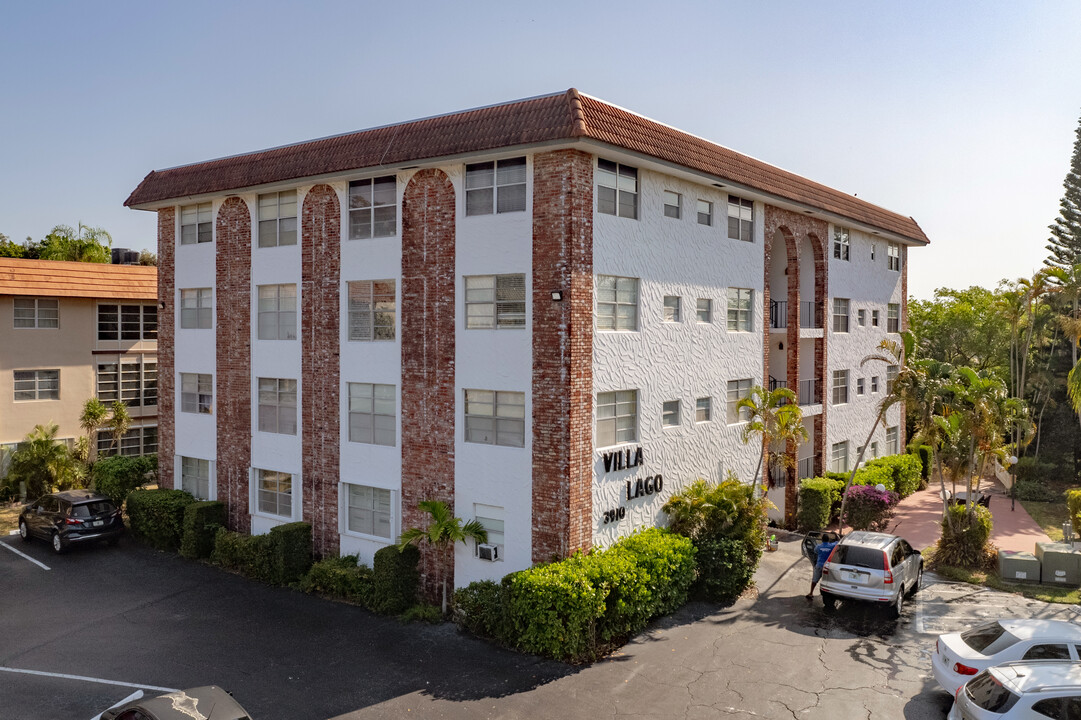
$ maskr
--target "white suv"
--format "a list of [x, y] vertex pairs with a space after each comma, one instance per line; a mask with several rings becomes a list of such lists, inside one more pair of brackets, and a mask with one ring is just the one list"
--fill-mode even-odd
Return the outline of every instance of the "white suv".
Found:
[[827, 610], [833, 610], [838, 599], [850, 599], [889, 604], [892, 615], [900, 616], [905, 597], [916, 592], [922, 580], [923, 560], [919, 552], [903, 539], [894, 535], [864, 531], [854, 531], [845, 537], [835, 546], [823, 568], [820, 587], [822, 599]]
[[1045, 660], [1010, 663], [984, 670], [959, 690], [954, 704], [948, 716], [948, 720], [1045, 720], [1051, 718], [1058, 720], [1081, 720], [1081, 663]]

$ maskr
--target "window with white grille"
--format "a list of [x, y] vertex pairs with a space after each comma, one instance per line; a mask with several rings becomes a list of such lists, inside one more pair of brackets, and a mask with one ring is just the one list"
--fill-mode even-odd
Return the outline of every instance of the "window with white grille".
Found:
[[729, 195], [728, 202], [728, 238], [749, 242], [753, 241], [753, 201], [733, 195]]
[[740, 400], [749, 397], [752, 386], [752, 378], [727, 381], [727, 424], [735, 424], [749, 421], [751, 412], [749, 408], [738, 408], [737, 406]]
[[13, 372], [14, 394], [14, 401], [58, 400], [60, 396], [59, 379], [60, 369], [49, 369], [47, 370], [17, 370]]
[[349, 438], [351, 442], [392, 446], [396, 445], [396, 389], [394, 385], [365, 383], [348, 383], [349, 403]]
[[696, 399], [696, 405], [695, 422], [710, 422], [712, 419], [712, 413], [711, 409], [712, 403], [712, 398], [708, 397]]
[[663, 300], [663, 322], [673, 322], [678, 323], [681, 319], [681, 298], [678, 296], [665, 296]]
[[838, 405], [845, 404], [848, 402], [849, 370], [835, 370], [832, 377], [833, 381], [832, 386], [832, 405]]
[[830, 468], [831, 472], [839, 472], [841, 473], [849, 471], [848, 462], [848, 442], [834, 443], [831, 448], [831, 464]]
[[838, 333], [845, 333], [849, 332], [849, 299], [843, 298], [835, 298], [833, 305], [833, 332]]
[[901, 255], [900, 246], [890, 242], [887, 247], [888, 255], [888, 270], [900, 272], [901, 268]]
[[396, 337], [396, 280], [376, 280], [374, 281], [348, 281], [348, 341], [393, 341]]
[[397, 185], [395, 176], [386, 176], [349, 182], [349, 240], [385, 237], [392, 237], [396, 235], [396, 214], [397, 210], [396, 189]]
[[264, 194], [258, 196], [258, 244], [260, 248], [297, 245], [297, 192], [292, 191]]
[[833, 247], [834, 253], [834, 258], [844, 261], [850, 261], [850, 236], [848, 228], [838, 227], [834, 227], [834, 243]]
[[527, 166], [525, 157], [514, 158], [466, 165], [465, 191], [466, 197], [466, 215], [471, 216], [522, 211], [526, 210], [526, 194]]
[[347, 531], [372, 536], [387, 540], [393, 538], [393, 494], [391, 490], [359, 484], [349, 483], [344, 485], [348, 509]]
[[180, 241], [181, 245], [189, 245], [212, 242], [213, 238], [212, 205], [209, 201], [195, 205], [181, 206], [181, 228]]
[[37, 298], [17, 297], [13, 299], [14, 311], [14, 328], [21, 329], [58, 329], [59, 323], [58, 298]]
[[602, 330], [633, 331], [637, 329], [638, 279], [601, 275], [597, 275], [597, 329]]
[[524, 447], [525, 427], [525, 401], [523, 392], [517, 392], [471, 389], [466, 389], [464, 393], [465, 405], [465, 442], [518, 447]]
[[623, 390], [625, 391], [603, 392], [597, 394], [596, 435], [596, 447], [606, 447], [622, 443], [637, 441], [637, 390]]
[[295, 284], [282, 284], [280, 285], [258, 285], [258, 340], [297, 340], [297, 292]]
[[678, 219], [681, 217], [681, 194], [667, 190], [663, 192], [664, 216], [669, 218]]
[[696, 206], [697, 212], [697, 221], [699, 225], [712, 226], [713, 222], [713, 203], [699, 199]]
[[745, 288], [728, 288], [727, 327], [728, 331], [737, 332], [752, 332], [753, 305], [753, 290]]
[[210, 500], [210, 460], [181, 456], [181, 489], [193, 495], [197, 500]]
[[133, 341], [157, 339], [157, 305], [132, 305], [98, 304], [97, 310], [98, 340], [129, 340]]
[[213, 397], [213, 378], [211, 374], [180, 373], [181, 395], [181, 411], [185, 412], [207, 414], [211, 413]]
[[258, 512], [288, 518], [292, 518], [292, 474], [262, 469], [256, 469], [257, 493], [257, 502]]
[[211, 329], [213, 322], [213, 292], [211, 288], [198, 288], [194, 289], [180, 289], [181, 314], [179, 326], [183, 329]]
[[900, 333], [900, 305], [897, 303], [889, 303], [887, 310], [887, 331], [891, 333]]
[[297, 383], [296, 379], [272, 378], [258, 378], [258, 429], [263, 432], [296, 435], [297, 431]]
[[99, 363], [97, 367], [97, 399], [107, 404], [120, 400], [130, 407], [157, 406], [156, 362], [122, 361], [118, 363]]
[[638, 216], [638, 183], [637, 168], [598, 158], [596, 178], [597, 202], [597, 209], [599, 213], [634, 219]]
[[506, 274], [500, 275], [465, 276], [466, 329], [520, 329], [525, 327], [526, 309], [526, 283], [524, 274]]

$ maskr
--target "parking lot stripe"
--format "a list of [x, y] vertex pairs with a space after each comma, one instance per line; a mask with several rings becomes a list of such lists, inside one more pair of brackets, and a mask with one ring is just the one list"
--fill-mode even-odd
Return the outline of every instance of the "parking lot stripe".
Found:
[[41, 671], [0, 666], [0, 672], [6, 672], [31, 675], [57, 678], [74, 680], [116, 686], [163, 692], [177, 692], [177, 689], [103, 679], [77, 675]]
[[38, 566], [47, 571], [51, 568], [18, 550], [5, 542], [0, 542], [2, 546], [33, 563]]

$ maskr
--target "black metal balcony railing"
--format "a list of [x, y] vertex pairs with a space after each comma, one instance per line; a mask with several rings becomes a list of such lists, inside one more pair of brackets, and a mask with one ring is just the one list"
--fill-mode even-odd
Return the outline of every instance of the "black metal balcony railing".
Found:
[[775, 467], [770, 470], [770, 477], [774, 488], [782, 488], [786, 487], [787, 473], [784, 467]]
[[821, 397], [820, 382], [816, 379], [799, 380], [799, 405], [802, 406], [821, 404]]
[[814, 477], [814, 457], [806, 457], [798, 460], [798, 467], [797, 469], [798, 479], [802, 480], [802, 479]]
[[799, 309], [800, 325], [801, 329], [820, 329], [823, 327], [822, 322], [822, 303], [811, 301], [801, 301]]
[[787, 327], [787, 301], [780, 301], [770, 300], [770, 328], [777, 329], [782, 329]]

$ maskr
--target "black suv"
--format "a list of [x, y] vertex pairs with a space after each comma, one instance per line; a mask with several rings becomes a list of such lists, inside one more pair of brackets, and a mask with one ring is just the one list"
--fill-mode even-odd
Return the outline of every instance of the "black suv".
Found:
[[19, 517], [19, 534], [25, 542], [35, 536], [47, 540], [57, 554], [62, 553], [72, 544], [102, 540], [114, 545], [125, 530], [121, 512], [108, 497], [85, 490], [70, 490], [46, 495], [25, 507]]

